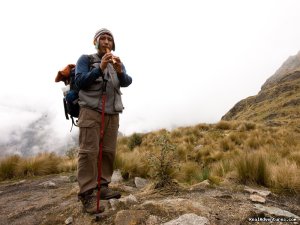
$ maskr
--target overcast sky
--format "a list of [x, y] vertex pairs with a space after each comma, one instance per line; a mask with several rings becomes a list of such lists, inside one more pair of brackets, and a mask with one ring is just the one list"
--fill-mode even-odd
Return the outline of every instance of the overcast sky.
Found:
[[120, 57], [133, 81], [132, 85], [122, 90], [125, 109], [121, 116], [120, 131], [126, 134], [204, 123], [215, 123], [239, 100], [258, 93], [262, 84], [275, 72], [290, 55], [295, 55], [300, 49], [300, 2], [296, 0], [212, 0], [208, 1], [196, 0], [154, 0], [148, 1], [134, 0], [86, 1], [66, 0], [12, 0], [0, 2], [0, 11], [1, 38], [0, 47], [1, 75], [0, 90], [0, 142], [9, 139], [12, 132], [16, 135], [28, 125], [46, 113], [50, 119], [49, 125], [57, 135], [70, 135], [70, 121], [65, 121], [62, 103], [62, 91], [63, 83], [55, 83], [54, 79], [58, 70], [62, 69], [67, 63], [75, 63], [81, 54], [94, 54], [93, 37], [95, 32], [102, 27], [110, 29], [115, 36], [116, 50], [114, 54]]

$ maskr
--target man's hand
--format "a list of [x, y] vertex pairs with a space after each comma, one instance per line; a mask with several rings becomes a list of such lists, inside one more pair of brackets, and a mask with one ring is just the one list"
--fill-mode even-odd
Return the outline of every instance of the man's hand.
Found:
[[119, 57], [113, 56], [113, 58], [115, 62], [114, 64], [113, 62], [113, 66], [119, 76], [120, 73], [121, 75], [123, 71], [122, 68], [122, 63]]
[[108, 63], [110, 63], [112, 61], [112, 57], [113, 57], [112, 53], [109, 52], [109, 53], [104, 54], [101, 60], [100, 67], [100, 68], [103, 72], [106, 68]]
[[101, 60], [100, 67], [100, 68], [103, 72], [106, 68], [108, 63], [112, 63], [113, 66], [117, 73], [118, 74], [122, 74], [123, 70], [122, 69], [122, 63], [119, 57], [115, 56], [113, 56], [113, 54], [109, 52], [109, 53], [104, 54], [104, 55]]

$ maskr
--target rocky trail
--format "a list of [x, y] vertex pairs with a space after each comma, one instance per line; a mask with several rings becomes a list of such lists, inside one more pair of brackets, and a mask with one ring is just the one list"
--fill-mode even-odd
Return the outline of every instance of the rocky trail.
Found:
[[70, 174], [54, 175], [0, 183], [0, 225], [15, 225], [19, 224], [26, 225], [40, 225], [73, 224], [71, 225], [100, 224], [131, 225], [137, 224], [152, 225], [163, 224], [167, 225], [184, 224], [189, 225], [214, 224], [218, 225], [227, 224], [251, 224], [258, 220], [273, 220], [273, 222], [266, 222], [262, 224], [300, 224], [300, 196], [278, 196], [265, 189], [231, 185], [213, 186], [207, 181], [185, 188], [174, 185], [170, 188], [160, 189], [154, 189], [150, 182], [141, 178], [136, 178], [129, 181], [124, 181], [117, 170], [113, 177], [111, 187], [122, 192], [122, 198], [118, 200], [100, 201], [106, 208], [105, 213], [101, 214], [100, 220], [96, 221], [94, 216], [82, 212], [81, 204], [77, 199], [78, 186], [74, 175]]

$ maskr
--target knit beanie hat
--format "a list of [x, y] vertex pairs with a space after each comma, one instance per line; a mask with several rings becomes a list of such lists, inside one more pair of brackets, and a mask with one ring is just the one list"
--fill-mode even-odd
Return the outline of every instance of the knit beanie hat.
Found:
[[115, 51], [115, 44], [113, 34], [108, 29], [104, 28], [103, 28], [99, 30], [95, 33], [94, 38], [94, 43], [97, 43], [98, 42], [97, 38], [98, 39], [100, 35], [105, 34], [107, 34], [111, 36], [113, 40], [113, 43], [112, 50]]

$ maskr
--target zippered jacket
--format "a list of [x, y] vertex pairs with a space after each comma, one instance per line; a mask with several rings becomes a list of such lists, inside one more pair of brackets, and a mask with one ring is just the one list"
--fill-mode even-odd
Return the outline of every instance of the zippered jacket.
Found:
[[102, 71], [99, 66], [101, 61], [100, 57], [96, 54], [91, 55], [82, 55], [78, 60], [76, 64], [75, 73], [75, 83], [79, 90], [79, 103], [80, 107], [84, 107], [92, 109], [97, 111], [102, 112], [102, 108], [103, 80], [107, 80], [106, 90], [106, 94], [105, 113], [110, 114], [116, 114], [121, 113], [124, 109], [121, 96], [122, 95], [120, 87], [128, 87], [132, 83], [132, 79], [126, 72], [125, 66], [122, 63], [122, 74], [118, 74], [110, 63], [108, 64], [106, 69]]

